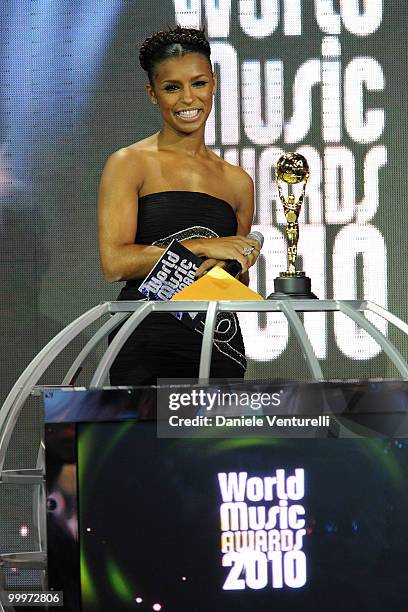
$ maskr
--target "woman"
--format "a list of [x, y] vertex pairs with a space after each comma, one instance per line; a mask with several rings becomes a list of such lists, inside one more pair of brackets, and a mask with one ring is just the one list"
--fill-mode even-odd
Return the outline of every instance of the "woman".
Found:
[[[140, 50], [140, 64], [150, 78], [146, 88], [151, 103], [158, 106], [162, 116], [162, 128], [158, 133], [118, 151], [108, 159], [101, 178], [98, 207], [99, 241], [101, 262], [104, 275], [107, 281], [127, 281], [118, 299], [139, 299], [143, 296], [136, 290], [173, 238], [180, 240], [193, 253], [205, 259], [198, 272], [202, 274], [220, 260], [239, 260], [243, 270], [241, 281], [248, 283], [248, 268], [254, 264], [259, 253], [258, 241], [244, 237], [250, 232], [253, 213], [253, 184], [249, 175], [240, 168], [228, 164], [206, 147], [204, 140], [205, 123], [211, 111], [216, 82], [210, 59], [210, 46], [202, 30], [178, 28], [154, 34], [143, 43]], [[191, 330], [170, 314], [158, 313], [148, 317], [127, 341], [111, 369], [111, 384], [155, 384], [158, 377], [197, 377], [202, 336], [198, 331]], [[243, 342], [236, 315], [225, 313], [217, 321], [211, 372], [212, 377], [243, 377], [246, 364]]]

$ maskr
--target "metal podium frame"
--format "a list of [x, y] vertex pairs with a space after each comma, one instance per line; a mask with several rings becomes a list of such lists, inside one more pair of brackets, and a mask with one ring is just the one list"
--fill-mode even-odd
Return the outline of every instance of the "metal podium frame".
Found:
[[[402, 378], [408, 379], [408, 364], [393, 344], [364, 316], [364, 312], [371, 312], [381, 317], [408, 336], [408, 325], [385, 309], [369, 301], [311, 300], [285, 300], [247, 301], [194, 301], [166, 302], [138, 301], [106, 302], [96, 306], [83, 314], [58, 333], [37, 355], [22, 373], [11, 390], [0, 410], [0, 483], [33, 485], [33, 522], [37, 531], [38, 551], [0, 554], [0, 589], [4, 589], [5, 582], [3, 568], [14, 567], [42, 570], [44, 589], [46, 585], [47, 545], [46, 540], [46, 503], [44, 443], [40, 444], [35, 468], [4, 470], [4, 463], [11, 437], [22, 407], [36, 386], [39, 379], [67, 345], [91, 325], [106, 315], [111, 315], [92, 336], [81, 350], [68, 370], [61, 383], [61, 387], [71, 386], [86, 359], [110, 332], [122, 324], [114, 339], [106, 349], [93, 374], [88, 386], [95, 389], [101, 388], [107, 379], [110, 367], [124, 343], [137, 326], [152, 312], [207, 312], [202, 343], [199, 371], [199, 382], [204, 384], [209, 378], [213, 341], [217, 314], [221, 312], [283, 312], [299, 344], [314, 381], [323, 381], [324, 377], [318, 360], [298, 314], [300, 312], [342, 312], [368, 333], [381, 348], [395, 366]], [[0, 611], [4, 609], [0, 603]]]

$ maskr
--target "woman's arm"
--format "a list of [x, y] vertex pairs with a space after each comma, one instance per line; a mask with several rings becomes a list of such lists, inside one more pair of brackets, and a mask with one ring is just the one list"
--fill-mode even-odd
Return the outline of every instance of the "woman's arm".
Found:
[[[229, 260], [236, 260], [242, 265], [243, 273], [240, 277], [241, 282], [248, 284], [248, 276], [247, 271], [255, 262], [259, 253], [259, 241], [245, 237], [250, 231], [254, 210], [254, 188], [252, 179], [245, 171], [238, 167], [230, 166], [232, 174], [231, 181], [237, 194], [235, 199], [237, 203], [236, 213], [238, 225], [236, 235], [222, 238], [199, 239], [187, 240], [182, 243], [198, 256], [209, 258], [199, 269], [198, 276], [200, 276], [213, 267], [218, 262]], [[245, 247], [255, 247], [250, 256], [242, 255]]]
[[[236, 211], [238, 224], [237, 234], [246, 236], [251, 230], [254, 212], [254, 186], [252, 178], [243, 170], [239, 169], [240, 171], [236, 183], [238, 187], [238, 206]], [[255, 248], [249, 257], [247, 257], [248, 263], [247, 268], [240, 276], [240, 281], [248, 286], [249, 284], [249, 275], [248, 270], [256, 261], [259, 255], [259, 243], [255, 240]]]
[[[216, 265], [222, 265], [227, 260], [235, 259], [241, 263], [243, 272], [238, 279], [248, 286], [249, 278], [248, 270], [255, 262], [259, 254], [259, 245], [258, 241], [251, 238], [246, 238], [246, 234], [250, 233], [254, 210], [254, 188], [252, 179], [245, 171], [240, 168], [234, 167], [233, 183], [237, 190], [237, 194], [236, 198], [237, 204], [236, 214], [238, 223], [236, 236], [232, 237], [216, 239], [208, 239], [204, 244], [208, 246], [208, 255], [209, 259], [202, 263], [197, 273], [197, 277], [201, 276]], [[243, 250], [249, 246], [254, 247], [252, 253], [248, 256], [243, 255]], [[192, 251], [195, 247], [195, 244], [190, 245], [185, 243]], [[185, 241], [193, 243], [195, 241]]]
[[100, 182], [98, 200], [98, 236], [101, 267], [106, 280], [112, 282], [145, 277], [165, 250], [159, 247], [134, 244], [137, 227], [138, 207], [138, 193], [143, 183], [143, 161], [140, 152], [125, 147], [110, 156], [104, 168]]

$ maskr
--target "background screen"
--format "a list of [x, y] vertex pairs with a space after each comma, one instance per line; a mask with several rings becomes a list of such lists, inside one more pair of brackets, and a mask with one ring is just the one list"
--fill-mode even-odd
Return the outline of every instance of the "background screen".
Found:
[[[219, 84], [206, 142], [228, 161], [242, 165], [254, 178], [256, 187], [255, 229], [260, 229], [266, 237], [263, 253], [251, 274], [251, 286], [265, 296], [273, 290], [273, 278], [286, 267], [284, 219], [277, 193], [273, 168], [282, 151], [298, 150], [308, 158], [311, 174], [301, 218], [299, 250], [304, 270], [312, 279], [312, 288], [319, 298], [368, 298], [407, 320], [407, 301], [405, 206], [407, 121], [405, 76], [408, 9], [403, 0], [162, 0], [159, 7], [148, 0], [2, 0], [0, 7], [0, 228], [1, 292], [2, 394], [6, 392], [26, 364], [57, 331], [91, 306], [117, 296], [120, 286], [104, 283], [99, 270], [96, 236], [96, 191], [103, 164], [109, 154], [160, 129], [158, 110], [148, 102], [144, 89], [146, 78], [138, 63], [138, 45], [152, 32], [173, 24], [206, 25]], [[341, 315], [307, 314], [304, 323], [328, 377], [394, 376], [395, 372], [384, 363], [374, 342]], [[250, 377], [307, 378], [306, 368], [298, 361], [283, 315], [245, 315], [244, 330]], [[406, 352], [406, 341], [382, 323], [379, 327]], [[48, 383], [56, 382], [68, 365], [69, 353], [59, 371], [46, 378]]]

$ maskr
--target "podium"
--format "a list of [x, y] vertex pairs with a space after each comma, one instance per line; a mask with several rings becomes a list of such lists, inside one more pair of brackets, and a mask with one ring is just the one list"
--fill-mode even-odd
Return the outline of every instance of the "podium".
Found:
[[[69, 575], [64, 559], [81, 558], [82, 612], [128, 611], [133, 609], [150, 610], [157, 603], [170, 612], [206, 612], [211, 608], [233, 612], [238, 610], [271, 609], [294, 611], [300, 609], [348, 609], [350, 588], [358, 602], [369, 592], [388, 602], [388, 597], [408, 596], [404, 564], [408, 536], [404, 527], [408, 503], [403, 475], [408, 473], [408, 449], [400, 438], [397, 445], [384, 438], [359, 438], [363, 430], [374, 436], [397, 432], [401, 436], [408, 434], [408, 381], [366, 383], [243, 383], [234, 389], [259, 394], [283, 389], [284, 400], [279, 411], [284, 417], [321, 412], [328, 415], [328, 408], [358, 437], [343, 439], [293, 437], [294, 433], [272, 431], [231, 431], [225, 427], [219, 431], [173, 431], [170, 438], [158, 426], [150, 388], [77, 390], [55, 389], [44, 391], [48, 480], [48, 499], [58, 504], [62, 480], [49, 475], [62, 473], [66, 507], [79, 510], [79, 543], [62, 535], [71, 533], [75, 512], [49, 514], [49, 578], [55, 589], [74, 592], [58, 580]], [[240, 549], [243, 543], [259, 542], [256, 554], [244, 554]], [[375, 585], [371, 582], [378, 563], [381, 570]], [[79, 583], [79, 566], [70, 581]], [[389, 506], [399, 507], [399, 513], [389, 512]], [[109, 579], [113, 572], [121, 581]], [[217, 386], [203, 385], [207, 391]], [[385, 550], [389, 560], [381, 559]], [[377, 427], [387, 425], [387, 432]]]
[[408, 379], [408, 366], [404, 358], [388, 339], [364, 317], [364, 312], [372, 312], [382, 317], [405, 334], [408, 334], [408, 325], [384, 309], [368, 301], [308, 300], [280, 300], [260, 302], [180, 302], [172, 303], [144, 302], [109, 302], [98, 305], [82, 315], [65, 328], [42, 349], [20, 376], [7, 397], [0, 412], [0, 463], [1, 483], [11, 490], [14, 485], [26, 491], [32, 517], [31, 528], [35, 534], [36, 550], [21, 551], [21, 542], [18, 550], [0, 554], [0, 576], [3, 588], [9, 588], [11, 584], [7, 577], [11, 568], [34, 570], [40, 577], [37, 588], [46, 588], [47, 545], [46, 538], [46, 500], [44, 444], [40, 444], [36, 454], [37, 458], [35, 464], [23, 469], [4, 469], [5, 462], [12, 435], [21, 410], [30, 395], [44, 390], [47, 386], [40, 387], [36, 384], [65, 346], [90, 326], [100, 321], [105, 315], [111, 315], [88, 340], [71, 365], [61, 383], [60, 388], [72, 389], [78, 372], [87, 358], [109, 333], [121, 325], [120, 329], [100, 360], [86, 387], [95, 391], [104, 388], [111, 364], [126, 340], [141, 321], [152, 312], [190, 311], [207, 313], [202, 345], [198, 382], [205, 386], [209, 381], [212, 342], [217, 312], [225, 311], [244, 312], [282, 312], [285, 316], [309, 368], [311, 380], [318, 384], [323, 381], [322, 370], [299, 317], [299, 312], [342, 312], [371, 335], [395, 366], [403, 381]]

